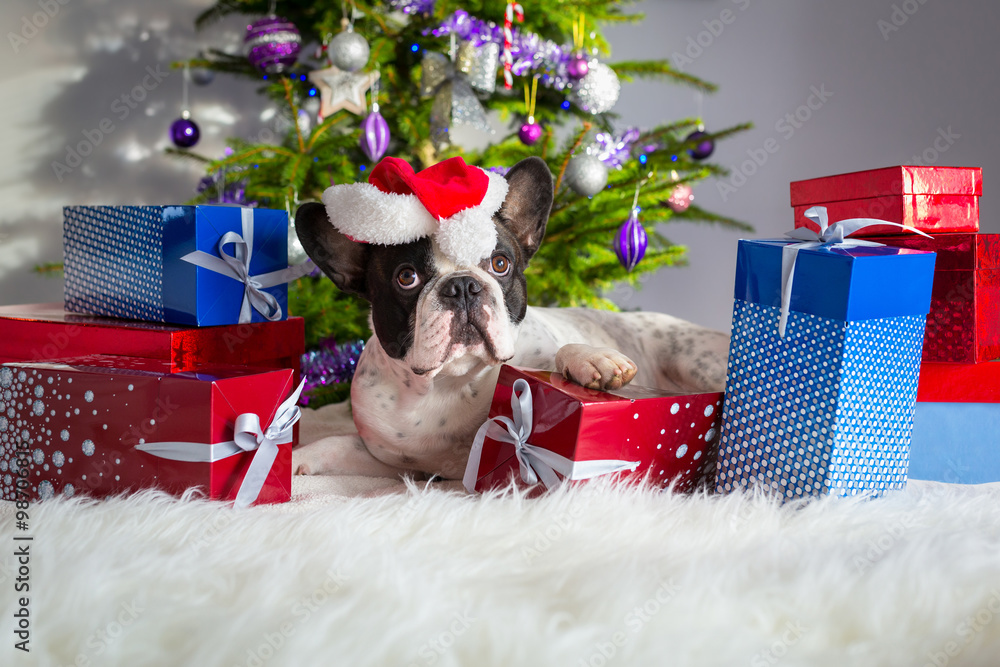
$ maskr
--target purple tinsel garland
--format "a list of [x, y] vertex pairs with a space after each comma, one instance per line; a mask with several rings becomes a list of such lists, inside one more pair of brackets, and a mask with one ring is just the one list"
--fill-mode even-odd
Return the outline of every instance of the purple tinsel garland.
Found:
[[390, 0], [387, 4], [392, 8], [407, 14], [426, 14], [433, 11], [435, 0]]
[[244, 180], [237, 181], [225, 184], [221, 192], [219, 191], [220, 181], [220, 174], [202, 176], [196, 189], [200, 193], [208, 191], [209, 195], [206, 201], [211, 204], [234, 204], [242, 206], [252, 205], [246, 200], [245, 186], [246, 184]]
[[621, 169], [623, 163], [630, 159], [632, 146], [639, 138], [642, 132], [637, 128], [630, 128], [620, 135], [614, 135], [602, 132], [597, 134], [595, 138], [600, 150], [596, 156], [610, 168]]
[[[512, 73], [516, 76], [522, 76], [529, 70], [543, 70], [538, 79], [544, 85], [555, 88], [560, 91], [565, 89], [573, 82], [567, 74], [566, 66], [575, 52], [572, 47], [563, 47], [551, 41], [542, 39], [538, 35], [513, 29], [512, 36], [511, 54], [513, 58]], [[464, 40], [472, 41], [476, 47], [491, 42], [503, 46], [504, 41], [503, 26], [472, 16], [464, 10], [458, 10], [437, 29], [429, 31], [435, 36], [445, 36], [451, 34]]]
[[334, 384], [350, 382], [353, 377], [358, 359], [364, 347], [364, 340], [338, 345], [334, 339], [330, 338], [321, 341], [318, 347], [303, 354], [301, 358], [301, 370], [305, 385], [299, 403], [304, 406], [308, 405], [310, 399], [309, 394], [312, 390]]

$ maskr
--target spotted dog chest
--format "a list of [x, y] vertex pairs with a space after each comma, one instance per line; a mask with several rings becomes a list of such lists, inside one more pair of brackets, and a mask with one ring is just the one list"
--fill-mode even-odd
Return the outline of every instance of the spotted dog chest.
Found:
[[459, 377], [438, 376], [432, 380], [410, 375], [402, 378], [374, 359], [377, 355], [377, 343], [374, 339], [365, 350], [373, 350], [371, 356], [363, 353], [352, 388], [352, 409], [355, 423], [366, 448], [376, 458], [389, 465], [452, 478], [461, 477], [474, 434], [488, 413], [499, 368], [493, 367]]

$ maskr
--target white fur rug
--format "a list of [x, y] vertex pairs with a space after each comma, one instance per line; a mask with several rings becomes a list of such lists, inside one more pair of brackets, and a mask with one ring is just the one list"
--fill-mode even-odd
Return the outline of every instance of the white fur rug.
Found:
[[[58, 499], [30, 506], [29, 531], [16, 531], [13, 503], [1, 503], [0, 516], [3, 562], [0, 601], [0, 665], [266, 665], [563, 665], [574, 667], [613, 665], [994, 665], [1000, 662], [1000, 485], [969, 487], [917, 482], [901, 493], [873, 501], [823, 499], [795, 508], [748, 496], [687, 496], [610, 487], [598, 481], [531, 500], [512, 493], [479, 498], [452, 491], [411, 487], [398, 494], [347, 497], [344, 491], [379, 493], [379, 481], [301, 476], [295, 480], [293, 503], [238, 511], [207, 501], [173, 499], [153, 492], [100, 502]], [[12, 535], [32, 535], [30, 566], [31, 653], [14, 650], [13, 615], [17, 609]]]

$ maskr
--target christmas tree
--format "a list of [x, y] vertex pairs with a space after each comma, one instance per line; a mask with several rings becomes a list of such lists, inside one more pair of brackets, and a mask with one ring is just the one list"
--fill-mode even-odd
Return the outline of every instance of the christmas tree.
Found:
[[[246, 15], [249, 22], [245, 57], [214, 50], [181, 66], [254, 78], [284, 113], [288, 132], [267, 142], [231, 138], [226, 156], [209, 160], [184, 149], [176, 152], [205, 161], [208, 187], [193, 201], [248, 201], [293, 212], [303, 201], [318, 200], [329, 185], [363, 180], [383, 153], [407, 159], [418, 170], [458, 154], [470, 164], [502, 171], [529, 155], [543, 158], [555, 177], [555, 198], [544, 242], [528, 269], [529, 298], [532, 305], [616, 308], [604, 295], [617, 283], [636, 284], [641, 275], [684, 262], [685, 248], [671, 244], [656, 225], [674, 218], [744, 228], [740, 222], [710, 213], [691, 203], [691, 183], [725, 171], [706, 161], [716, 141], [750, 126], [742, 125], [707, 133], [698, 118], [681, 119], [647, 130], [617, 127], [613, 109], [621, 82], [648, 76], [710, 93], [715, 87], [662, 61], [603, 62], [610, 49], [600, 30], [602, 24], [642, 21], [642, 14], [625, 14], [619, 2], [596, 0], [502, 2], [430, 0], [351, 1], [342, 4], [307, 0], [223, 0], [197, 18], [199, 27], [230, 14]], [[368, 338], [367, 304], [338, 290], [326, 277], [306, 277], [293, 283], [289, 294], [290, 313], [306, 317], [307, 346], [331, 339], [344, 343]], [[489, 143], [475, 149], [451, 141], [452, 129], [462, 123], [479, 129]], [[346, 384], [342, 383], [313, 395], [322, 403], [345, 395]], [[490, 135], [489, 112], [506, 124], [506, 129]]]

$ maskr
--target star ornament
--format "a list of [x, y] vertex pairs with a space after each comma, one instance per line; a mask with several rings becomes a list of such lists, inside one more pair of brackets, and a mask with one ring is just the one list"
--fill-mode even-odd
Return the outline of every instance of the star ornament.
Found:
[[366, 92], [379, 78], [379, 72], [346, 72], [332, 66], [326, 69], [313, 71], [308, 74], [310, 80], [320, 92], [320, 109], [318, 115], [320, 119], [324, 118], [342, 109], [357, 115], [363, 114], [367, 108], [366, 97]]

